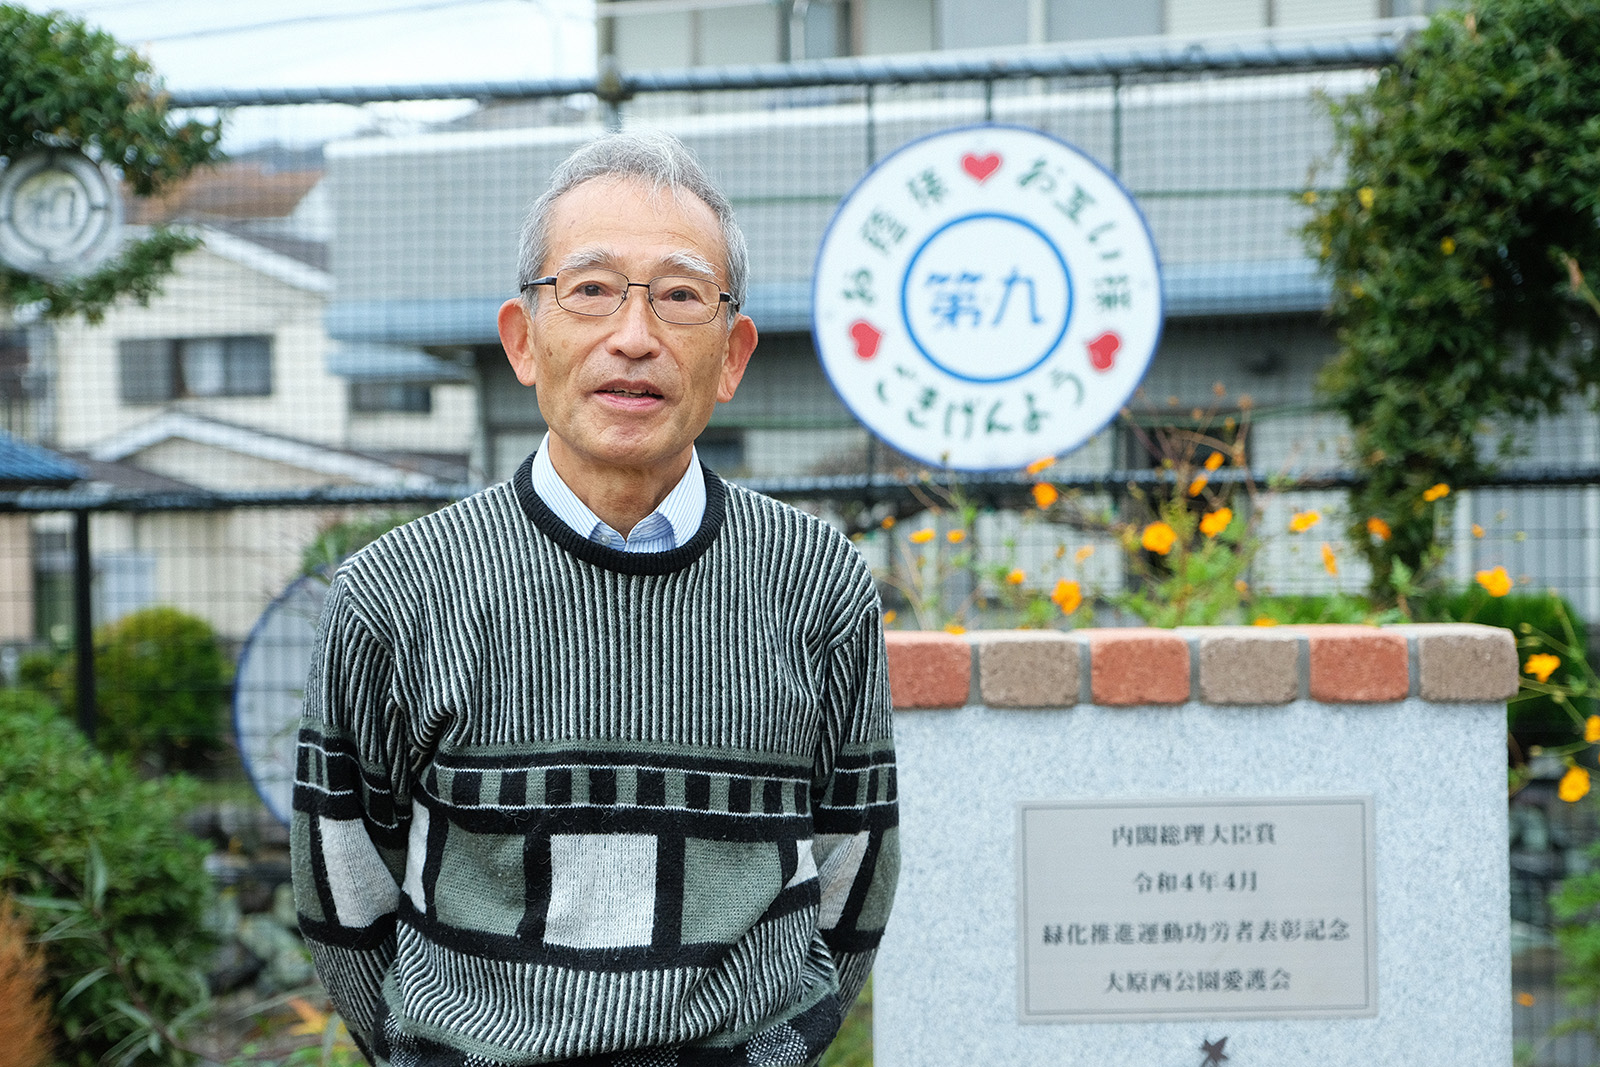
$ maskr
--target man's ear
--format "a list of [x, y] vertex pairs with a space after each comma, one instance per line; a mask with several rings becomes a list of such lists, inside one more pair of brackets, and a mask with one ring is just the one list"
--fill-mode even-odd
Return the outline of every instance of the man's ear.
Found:
[[519, 381], [526, 386], [535, 386], [537, 378], [537, 366], [534, 352], [532, 316], [519, 298], [512, 298], [502, 303], [497, 316], [498, 331], [504, 351]]
[[726, 354], [717, 395], [718, 402], [726, 403], [733, 398], [758, 342], [758, 334], [754, 323], [749, 317], [741, 314], [737, 316], [728, 337]]

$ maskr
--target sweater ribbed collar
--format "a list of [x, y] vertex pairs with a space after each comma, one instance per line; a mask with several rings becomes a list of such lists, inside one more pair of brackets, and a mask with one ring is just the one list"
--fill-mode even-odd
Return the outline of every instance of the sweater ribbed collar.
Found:
[[547, 537], [572, 556], [601, 568], [627, 574], [660, 575], [677, 572], [698, 560], [720, 533], [725, 515], [726, 487], [720, 478], [702, 463], [706, 495], [705, 510], [698, 530], [689, 541], [668, 551], [651, 553], [626, 553], [583, 537], [551, 510], [533, 488], [531, 473], [534, 454], [530, 454], [513, 474], [511, 484], [520, 506], [531, 522]]

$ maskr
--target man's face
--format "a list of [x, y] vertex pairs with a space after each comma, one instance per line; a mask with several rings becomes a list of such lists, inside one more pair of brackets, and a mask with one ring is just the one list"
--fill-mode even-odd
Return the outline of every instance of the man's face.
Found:
[[[546, 286], [531, 317], [517, 301], [507, 301], [500, 313], [501, 338], [520, 382], [537, 387], [538, 405], [552, 433], [552, 458], [565, 477], [602, 478], [614, 474], [676, 479], [686, 467], [693, 442], [706, 425], [716, 403], [731, 400], [757, 340], [753, 322], [741, 314], [730, 327], [724, 310], [706, 325], [680, 325], [664, 322], [651, 310], [643, 288], [630, 288], [621, 309], [606, 317], [583, 316], [560, 308]], [[596, 179], [573, 188], [553, 204], [545, 275], [576, 265], [606, 267], [641, 283], [662, 275], [708, 276], [695, 262], [713, 266], [709, 277], [726, 289], [726, 252], [715, 214], [692, 194], [653, 191], [631, 179]]]

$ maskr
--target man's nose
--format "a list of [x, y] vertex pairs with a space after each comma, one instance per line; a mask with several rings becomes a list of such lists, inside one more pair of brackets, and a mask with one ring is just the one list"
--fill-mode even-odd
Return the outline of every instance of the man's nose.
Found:
[[656, 327], [660, 322], [650, 305], [647, 290], [642, 286], [630, 286], [620, 308], [612, 314], [613, 329], [611, 339], [613, 347], [622, 354], [630, 358], [643, 358], [655, 354], [658, 342]]

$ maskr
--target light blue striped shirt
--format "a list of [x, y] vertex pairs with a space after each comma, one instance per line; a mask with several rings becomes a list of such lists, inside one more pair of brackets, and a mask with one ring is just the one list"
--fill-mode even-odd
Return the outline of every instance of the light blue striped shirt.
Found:
[[626, 537], [602, 521], [578, 497], [558, 474], [549, 458], [549, 436], [548, 431], [534, 458], [530, 471], [532, 487], [544, 504], [571, 529], [585, 538], [623, 552], [638, 553], [667, 551], [687, 543], [699, 529], [703, 519], [707, 499], [704, 479], [697, 453], [692, 449], [689, 467], [678, 483], [656, 509], [638, 523]]

